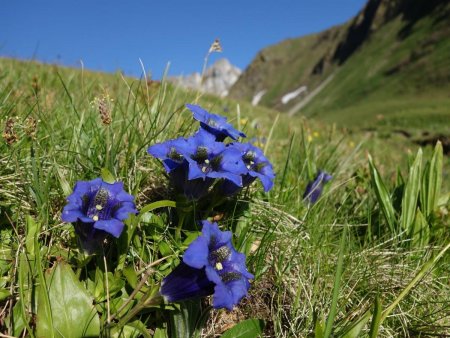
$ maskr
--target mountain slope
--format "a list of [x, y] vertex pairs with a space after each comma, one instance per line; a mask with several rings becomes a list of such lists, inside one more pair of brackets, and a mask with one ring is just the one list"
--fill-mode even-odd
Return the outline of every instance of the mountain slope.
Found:
[[[308, 101], [300, 113], [346, 124], [400, 123], [409, 124], [411, 120], [428, 113], [436, 117], [437, 122], [450, 117], [450, 4], [442, 0], [412, 0], [408, 1], [382, 0], [370, 0], [359, 14], [348, 23], [332, 28], [321, 33], [286, 41], [262, 50], [229, 92], [232, 97], [250, 100], [252, 96], [264, 89], [266, 93], [261, 99], [260, 104], [286, 111], [294, 112], [302, 100]], [[286, 104], [282, 103], [282, 97], [302, 86], [307, 86], [309, 94], [328, 79], [328, 83], [313, 97], [297, 96]]]

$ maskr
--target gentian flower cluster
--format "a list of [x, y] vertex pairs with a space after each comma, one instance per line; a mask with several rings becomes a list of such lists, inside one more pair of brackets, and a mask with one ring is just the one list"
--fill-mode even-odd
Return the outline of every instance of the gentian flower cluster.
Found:
[[[148, 148], [148, 153], [161, 160], [170, 178], [176, 189], [190, 199], [196, 200], [206, 195], [210, 189], [217, 181], [221, 181], [221, 191], [223, 195], [228, 196], [237, 192], [257, 179], [260, 179], [266, 192], [272, 188], [275, 175], [271, 164], [264, 155], [262, 151], [249, 143], [245, 144], [237, 142], [238, 137], [245, 137], [245, 134], [233, 128], [224, 117], [210, 113], [199, 106], [187, 104], [187, 108], [192, 111], [194, 119], [200, 121], [200, 128], [197, 133], [188, 138], [178, 138], [153, 145]], [[223, 142], [228, 136], [233, 142], [227, 144]]]
[[72, 223], [81, 240], [82, 244], [87, 251], [91, 251], [99, 241], [102, 241], [109, 234], [117, 238], [121, 235], [124, 227], [124, 221], [128, 218], [130, 213], [135, 214], [137, 213], [134, 202], [134, 197], [124, 191], [122, 182], [110, 183], [104, 182], [100, 177], [90, 181], [78, 181], [75, 186], [72, 194], [67, 197], [67, 204], [64, 208], [61, 217], [63, 221]]
[[231, 242], [232, 235], [230, 231], [220, 231], [218, 225], [205, 220], [202, 224], [202, 235], [192, 242], [184, 254], [182, 262], [163, 280], [160, 291], [161, 295], [169, 302], [175, 302], [197, 297], [201, 297], [213, 294], [213, 307], [217, 309], [224, 308], [231, 310], [247, 293], [250, 286], [249, 280], [255, 277], [248, 272], [245, 263], [245, 255], [236, 251]]
[[325, 172], [320, 170], [313, 181], [309, 182], [305, 190], [303, 197], [303, 199], [309, 201], [309, 203], [314, 204], [318, 199], [322, 193], [322, 192], [324, 185], [332, 179], [331, 175]]

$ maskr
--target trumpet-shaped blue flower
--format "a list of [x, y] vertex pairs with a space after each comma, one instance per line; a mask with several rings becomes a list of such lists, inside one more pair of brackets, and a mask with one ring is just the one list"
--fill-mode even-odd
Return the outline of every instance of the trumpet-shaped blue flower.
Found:
[[232, 125], [228, 123], [226, 118], [222, 116], [210, 113], [198, 105], [186, 104], [186, 106], [193, 114], [193, 118], [200, 122], [200, 126], [207, 131], [215, 136], [217, 141], [222, 142], [227, 136], [235, 140], [236, 140], [240, 137], [247, 137], [244, 133], [235, 129]]
[[64, 207], [61, 218], [65, 222], [70, 222], [74, 224], [78, 234], [82, 237], [82, 240], [88, 240], [100, 237], [106, 233], [118, 238], [122, 232], [124, 227], [124, 220], [128, 218], [130, 213], [136, 214], [137, 212], [133, 201], [134, 197], [124, 191], [122, 182], [117, 182], [112, 184], [105, 182], [100, 178], [89, 181], [78, 181], [75, 186], [72, 194], [67, 197], [68, 204]]
[[[240, 152], [242, 160], [246, 166], [247, 172], [242, 177], [242, 182], [244, 187], [249, 185], [258, 178], [262, 184], [265, 192], [268, 192], [273, 186], [273, 182], [275, 175], [273, 171], [273, 167], [269, 160], [266, 158], [261, 150], [250, 143], [234, 143], [229, 146], [236, 149]], [[222, 187], [223, 192], [227, 195], [231, 195], [238, 191], [241, 188], [232, 182], [225, 182]]]
[[207, 178], [216, 179], [223, 178], [229, 180], [238, 186], [242, 186], [242, 180], [241, 175], [245, 173], [247, 170], [243, 162], [239, 151], [232, 147], [227, 147], [221, 142], [216, 142], [213, 135], [203, 130], [199, 130], [196, 134], [187, 140], [187, 146], [184, 154], [189, 164], [189, 168], [188, 179], [191, 180], [199, 178], [206, 180]]
[[192, 242], [184, 254], [182, 263], [163, 280], [160, 292], [168, 301], [173, 302], [213, 294], [213, 308], [226, 308], [230, 310], [246, 295], [250, 286], [249, 280], [255, 277], [248, 271], [245, 264], [245, 255], [236, 251], [231, 242], [232, 233], [228, 231], [221, 231], [216, 223], [212, 223], [208, 221], [203, 221], [202, 235]]
[[317, 201], [321, 194], [325, 183], [326, 183], [332, 179], [332, 176], [327, 173], [323, 171], [319, 171], [313, 181], [309, 182], [306, 188], [304, 193], [303, 198], [307, 200], [311, 203], [313, 204]]
[[161, 160], [165, 168], [168, 173], [179, 167], [185, 162], [184, 153], [186, 149], [187, 145], [187, 140], [183, 138], [176, 138], [178, 139], [170, 140], [150, 146], [147, 150], [149, 154]]

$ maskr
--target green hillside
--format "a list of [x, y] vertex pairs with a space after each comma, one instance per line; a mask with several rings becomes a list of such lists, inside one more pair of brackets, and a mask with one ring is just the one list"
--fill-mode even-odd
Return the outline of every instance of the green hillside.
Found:
[[[413, 1], [371, 0], [356, 18], [345, 24], [314, 35], [286, 41], [261, 51], [230, 92], [232, 96], [251, 100], [252, 95], [263, 89], [268, 90], [259, 104], [288, 112], [312, 116], [348, 126], [410, 128], [415, 127], [448, 134], [450, 126], [446, 122], [450, 117], [450, 4], [446, 1], [433, 1], [417, 0]], [[310, 93], [329, 78], [329, 83], [301, 109], [295, 109], [304, 97], [298, 97], [283, 105], [280, 97], [305, 84]]]

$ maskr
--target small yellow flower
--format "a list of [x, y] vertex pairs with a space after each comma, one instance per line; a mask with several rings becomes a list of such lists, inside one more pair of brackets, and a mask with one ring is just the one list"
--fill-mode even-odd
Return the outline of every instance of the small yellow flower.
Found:
[[307, 138], [308, 142], [311, 142], [313, 139], [313, 137], [309, 134]]
[[321, 135], [316, 131], [314, 131], [313, 134], [314, 137], [317, 138]]

